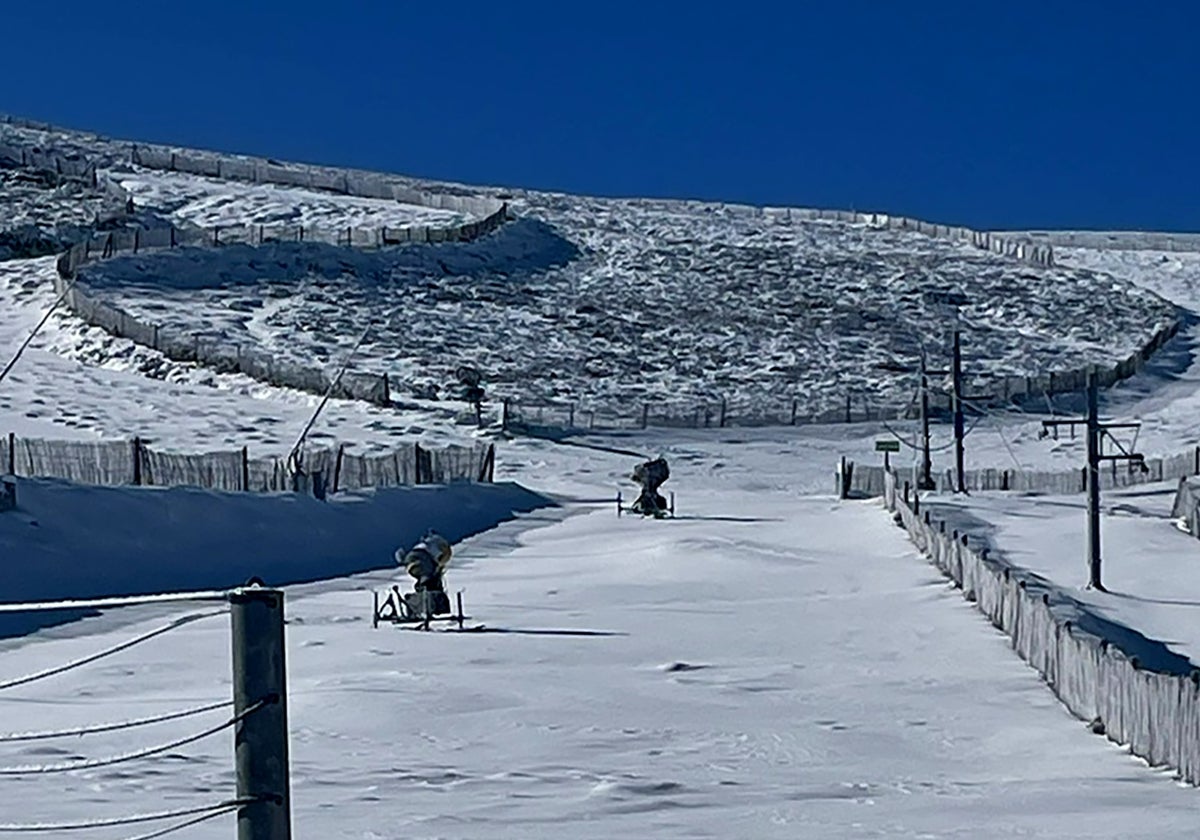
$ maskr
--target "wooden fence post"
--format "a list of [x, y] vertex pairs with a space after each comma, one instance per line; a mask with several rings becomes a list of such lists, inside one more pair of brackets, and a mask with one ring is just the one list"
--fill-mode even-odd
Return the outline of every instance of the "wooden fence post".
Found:
[[135, 437], [132, 442], [132, 454], [133, 484], [139, 487], [142, 483], [142, 469], [141, 446], [140, 437]]
[[423, 458], [423, 451], [419, 443], [414, 443], [414, 483], [418, 485], [424, 483]]
[[648, 426], [648, 419], [649, 405], [645, 402], [642, 407], [641, 422], [641, 428], [645, 430]]
[[851, 405], [851, 398], [850, 394], [846, 394], [845, 415], [845, 423], [851, 423], [852, 412]]
[[383, 375], [383, 396], [384, 404], [387, 405], [391, 403], [390, 394], [390, 380], [389, 375], [386, 371]]
[[248, 452], [248, 446], [243, 446], [241, 453], [241, 462], [242, 484], [241, 488], [243, 492], [248, 492], [250, 488], [249, 483]]
[[793, 398], [791, 406], [791, 416], [790, 425], [795, 426], [797, 414], [798, 400], [794, 399]]
[[242, 840], [287, 840], [291, 839], [289, 736], [287, 717], [284, 594], [279, 590], [251, 586], [230, 592], [232, 636], [232, 657], [234, 710], [241, 718], [235, 736], [235, 758], [237, 795], [254, 801], [239, 808], [237, 814], [238, 837]]
[[8, 435], [8, 469], [7, 471], [9, 475], [15, 475], [15, 434], [11, 432]]
[[495, 446], [493, 443], [489, 445], [483, 460], [477, 480], [481, 483], [494, 483]]
[[339, 444], [336, 457], [332, 485], [332, 493], [337, 493], [339, 489], [340, 479], [340, 474], [342, 467], [344, 452], [344, 444]]
[[722, 396], [721, 402], [719, 420], [719, 426], [724, 428], [726, 424], [727, 404], [726, 398]]

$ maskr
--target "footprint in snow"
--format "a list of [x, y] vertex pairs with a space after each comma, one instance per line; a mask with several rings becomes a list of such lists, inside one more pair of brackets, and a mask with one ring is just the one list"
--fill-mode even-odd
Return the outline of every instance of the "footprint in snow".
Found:
[[712, 667], [706, 664], [696, 664], [679, 661], [660, 666], [660, 670], [669, 673], [692, 671], [699, 670]]

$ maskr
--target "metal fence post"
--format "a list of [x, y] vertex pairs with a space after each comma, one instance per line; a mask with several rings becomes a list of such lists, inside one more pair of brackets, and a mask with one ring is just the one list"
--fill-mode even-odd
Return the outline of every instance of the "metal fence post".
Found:
[[[238, 797], [256, 799], [238, 810], [238, 840], [291, 840], [290, 795], [284, 630], [284, 600], [283, 591], [252, 586], [231, 592], [232, 654], [235, 714], [247, 713], [235, 729], [235, 757]], [[259, 703], [264, 704], [254, 711], [247, 711]]]

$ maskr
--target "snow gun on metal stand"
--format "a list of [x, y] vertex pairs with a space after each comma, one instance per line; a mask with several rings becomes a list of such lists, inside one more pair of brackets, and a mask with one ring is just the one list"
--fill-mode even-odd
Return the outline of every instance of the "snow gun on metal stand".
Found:
[[674, 492], [670, 493], [669, 501], [658, 492], [658, 488], [669, 479], [670, 473], [667, 461], [661, 457], [639, 464], [630, 476], [630, 480], [642, 486], [641, 492], [633, 504], [627, 507], [623, 505], [622, 493], [617, 493], [617, 515], [627, 512], [660, 519], [675, 516], [675, 505]]
[[398, 585], [393, 585], [381, 603], [379, 591], [374, 591], [373, 627], [378, 627], [382, 621], [411, 629], [429, 630], [432, 621], [454, 621], [462, 631], [466, 617], [463, 613], [461, 589], [455, 595], [454, 609], [444, 587], [444, 574], [452, 555], [450, 543], [436, 533], [431, 531], [407, 552], [403, 548], [396, 550], [395, 560], [415, 580], [413, 592], [402, 593]]

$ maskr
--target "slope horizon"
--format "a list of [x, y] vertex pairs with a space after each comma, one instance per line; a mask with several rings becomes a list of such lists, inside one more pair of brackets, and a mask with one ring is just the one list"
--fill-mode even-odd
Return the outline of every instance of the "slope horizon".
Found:
[[[0, 121], [6, 118], [43, 124], [57, 131], [83, 135], [93, 134], [109, 141], [165, 146], [218, 155], [267, 158], [291, 165], [325, 167], [401, 177], [438, 184], [492, 191], [508, 191], [563, 195], [576, 198], [618, 201], [661, 201], [759, 208], [811, 208], [899, 216], [905, 214], [893, 209], [866, 206], [816, 205], [801, 201], [781, 204], [761, 203], [697, 195], [579, 192], [527, 184], [466, 181], [458, 178], [428, 175], [397, 168], [375, 168], [329, 159], [281, 157], [264, 150], [202, 146], [169, 137], [138, 137], [113, 135], [88, 126], [69, 125], [48, 121], [35, 116], [0, 111]], [[1152, 234], [1200, 236], [1200, 228], [1184, 230], [1155, 227], [1087, 227], [1015, 226], [999, 228], [973, 228], [997, 233], [1030, 234], [1064, 234], [1069, 233], [1133, 235]], [[921, 221], [950, 226], [966, 225], [962, 220], [921, 217]]]
[[[1196, 120], [1180, 108], [1179, 80], [1194, 76], [1197, 60], [1185, 41], [1195, 9], [1162, 7], [1130, 17], [1094, 6], [1088, 15], [1019, 3], [984, 12], [936, 3], [914, 10], [803, 7], [770, 13], [701, 5], [683, 16], [670, 9], [596, 15], [535, 5], [501, 11], [479, 3], [449, 11], [368, 3], [349, 9], [267, 4], [249, 10], [216, 1], [205, 18], [240, 22], [211, 32], [181, 12], [144, 14], [132, 3], [99, 17], [83, 5], [66, 1], [54, 29], [56, 62], [37, 61], [38, 39], [15, 39], [0, 60], [0, 70], [18, 81], [38, 67], [37, 80], [13, 86], [0, 109], [47, 122], [128, 138], [386, 171], [474, 184], [501, 184], [582, 195], [686, 198], [765, 205], [869, 209], [983, 229], [1200, 230], [1200, 216], [1191, 201], [1197, 171], [1188, 145]], [[117, 66], [171, 68], [171, 72], [136, 72], [125, 96], [101, 95], [78, 81], [115, 58]], [[11, 10], [13, 31], [45, 24], [35, 10]]]

